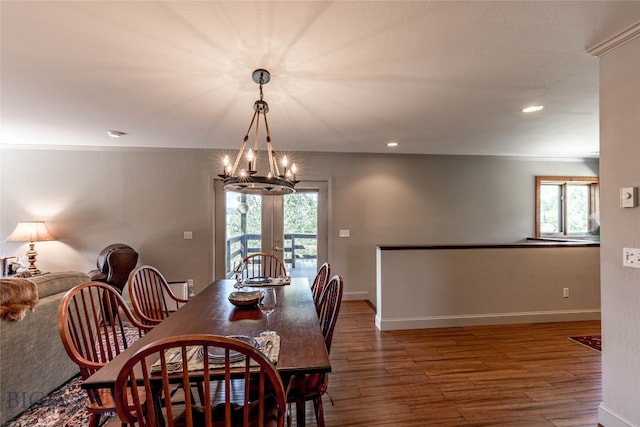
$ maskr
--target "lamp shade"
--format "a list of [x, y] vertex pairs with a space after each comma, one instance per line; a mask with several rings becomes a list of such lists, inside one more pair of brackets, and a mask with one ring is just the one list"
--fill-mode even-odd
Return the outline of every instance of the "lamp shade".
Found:
[[16, 227], [6, 240], [8, 242], [27, 242], [48, 241], [55, 240], [54, 236], [50, 233], [45, 224], [44, 221], [29, 221], [25, 222], [19, 222]]

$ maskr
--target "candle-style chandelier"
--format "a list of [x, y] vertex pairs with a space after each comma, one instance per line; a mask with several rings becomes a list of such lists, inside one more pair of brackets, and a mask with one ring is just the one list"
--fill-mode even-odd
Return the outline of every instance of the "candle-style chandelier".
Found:
[[[289, 165], [286, 154], [279, 159], [282, 169], [280, 169], [272, 143], [267, 118], [269, 107], [267, 102], [263, 100], [263, 85], [270, 81], [270, 73], [264, 69], [256, 69], [253, 73], [252, 78], [255, 83], [259, 84], [260, 99], [254, 102], [254, 112], [240, 149], [232, 165], [229, 156], [225, 156], [223, 162], [224, 172], [219, 175], [223, 180], [223, 187], [227, 191], [249, 194], [268, 195], [281, 195], [295, 192], [296, 176], [296, 163]], [[258, 166], [259, 152], [258, 148], [260, 120], [261, 116], [263, 117], [266, 139], [266, 151], [270, 170], [266, 176], [258, 174]], [[253, 148], [247, 149], [249, 138], [253, 130], [254, 136]]]

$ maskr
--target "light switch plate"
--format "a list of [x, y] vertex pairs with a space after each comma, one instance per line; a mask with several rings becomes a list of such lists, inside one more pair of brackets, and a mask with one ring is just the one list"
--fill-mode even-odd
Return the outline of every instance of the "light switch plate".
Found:
[[350, 237], [350, 230], [339, 230], [339, 237], [345, 237], [343, 238]]
[[638, 196], [637, 191], [637, 187], [624, 187], [620, 189], [620, 199], [621, 207], [626, 208], [632, 208], [637, 207], [637, 200]]

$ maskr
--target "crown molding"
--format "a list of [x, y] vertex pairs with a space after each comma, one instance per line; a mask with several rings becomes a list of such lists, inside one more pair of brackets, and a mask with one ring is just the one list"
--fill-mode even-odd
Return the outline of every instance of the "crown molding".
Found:
[[640, 21], [617, 34], [587, 49], [588, 53], [594, 56], [599, 57], [607, 53], [640, 36]]

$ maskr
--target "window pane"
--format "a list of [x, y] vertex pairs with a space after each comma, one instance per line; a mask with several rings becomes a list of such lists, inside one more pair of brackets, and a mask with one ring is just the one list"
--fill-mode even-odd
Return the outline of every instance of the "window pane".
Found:
[[552, 234], [561, 232], [561, 194], [561, 186], [553, 184], [544, 184], [540, 186], [540, 234]]
[[260, 196], [254, 195], [247, 195], [231, 192], [226, 192], [226, 269], [227, 277], [231, 277], [234, 267], [240, 263], [243, 258], [252, 253], [260, 252], [261, 246], [261, 236], [262, 200]]
[[289, 274], [293, 277], [308, 277], [311, 283], [317, 272], [317, 240], [318, 226], [317, 222], [318, 216], [318, 192], [297, 192], [293, 194], [284, 196], [284, 220], [285, 260]]
[[588, 231], [589, 201], [589, 190], [588, 186], [582, 185], [567, 185], [567, 234], [586, 234]]

